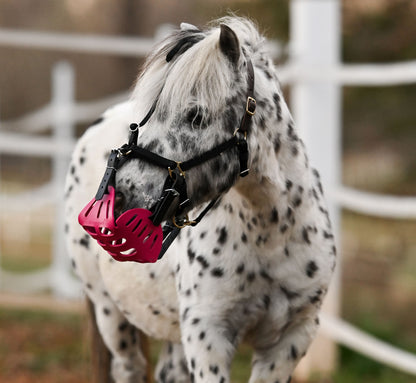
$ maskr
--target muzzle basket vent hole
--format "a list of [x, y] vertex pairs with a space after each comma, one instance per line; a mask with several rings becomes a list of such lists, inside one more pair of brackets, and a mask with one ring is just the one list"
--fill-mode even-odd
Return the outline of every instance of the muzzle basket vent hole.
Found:
[[126, 226], [129, 226], [137, 217], [137, 215], [134, 215], [126, 224]]
[[136, 251], [136, 249], [135, 248], [131, 248], [125, 251], [120, 252], [120, 254], [125, 256], [129, 256], [133, 255]]
[[86, 211], [85, 210], [84, 217], [88, 217], [90, 215], [91, 211], [95, 205], [97, 201], [94, 201], [93, 204], [92, 202]]
[[107, 220], [109, 218], [111, 213], [110, 210], [111, 205], [111, 201], [109, 201], [107, 202], [106, 211], [106, 216]]
[[146, 229], [146, 227], [145, 225], [138, 235], [138, 237], [142, 236], [142, 235]]
[[158, 238], [158, 235], [156, 235], [155, 237], [154, 235], [153, 241], [151, 245], [151, 248], [154, 246]]
[[152, 237], [153, 231], [152, 229], [145, 237], [143, 240], [143, 243], [146, 243], [149, 239], [150, 238]]
[[119, 238], [121, 239], [114, 240], [112, 241], [112, 245], [114, 246], [118, 246], [122, 245], [127, 242], [126, 238]]
[[113, 234], [111, 230], [105, 227], [100, 227], [99, 230], [101, 234], [106, 235], [111, 235]]
[[103, 201], [100, 201], [100, 203], [97, 214], [97, 217], [100, 217], [102, 208], [103, 206]]
[[137, 229], [140, 225], [142, 223], [142, 219], [141, 218], [133, 229], [132, 232], [133, 230], [133, 232], [137, 230]]

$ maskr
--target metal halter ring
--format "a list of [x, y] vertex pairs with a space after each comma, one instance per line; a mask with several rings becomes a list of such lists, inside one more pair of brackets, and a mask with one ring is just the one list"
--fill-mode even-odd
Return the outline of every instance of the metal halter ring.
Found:
[[180, 229], [184, 228], [188, 226], [190, 226], [197, 223], [196, 221], [190, 221], [188, 215], [186, 215], [186, 216], [183, 223], [182, 224], [178, 224], [176, 221], [176, 217], [174, 217], [172, 218], [172, 222], [174, 225], [176, 227]]
[[[180, 175], [184, 177], [185, 179], [186, 172], [182, 170], [181, 165], [180, 167], [181, 163], [182, 162], [176, 162], [176, 167], [178, 168]], [[173, 177], [173, 171], [169, 166], [168, 168], [169, 175], [172, 179]]]

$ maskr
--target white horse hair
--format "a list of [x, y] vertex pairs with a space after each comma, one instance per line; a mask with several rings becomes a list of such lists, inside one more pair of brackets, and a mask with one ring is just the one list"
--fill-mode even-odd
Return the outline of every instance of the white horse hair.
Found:
[[[286, 383], [314, 337], [319, 323], [318, 313], [335, 266], [336, 250], [318, 172], [310, 166], [303, 143], [299, 137], [283, 97], [274, 67], [265, 47], [264, 40], [250, 20], [234, 17], [226, 17], [215, 22], [205, 31], [185, 23], [157, 46], [147, 60], [129, 101], [111, 108], [85, 133], [76, 146], [66, 184], [66, 227], [68, 247], [74, 269], [84, 284], [85, 292], [94, 305], [97, 324], [104, 341], [112, 356], [112, 375], [117, 383], [146, 381], [146, 362], [137, 340], [138, 332], [166, 341], [154, 374], [158, 382], [229, 382], [229, 369], [236, 347], [244, 340], [253, 346], [253, 357], [250, 383]], [[127, 141], [129, 124], [142, 120], [157, 99], [155, 112], [140, 132], [138, 145], [175, 161], [184, 161], [209, 150], [230, 138], [238, 127], [245, 110], [247, 95], [247, 60], [254, 64], [257, 109], [247, 132], [250, 175], [240, 179], [238, 154], [234, 148], [186, 172], [187, 190], [191, 201], [189, 216], [194, 218], [211, 198], [221, 196], [219, 201], [197, 226], [184, 228], [163, 258], [154, 264], [117, 262], [83, 231], [77, 222], [77, 214], [96, 193], [110, 149], [119, 147]], [[126, 163], [116, 174], [116, 187], [120, 211], [138, 207], [147, 209], [159, 198], [167, 172], [137, 158]]]

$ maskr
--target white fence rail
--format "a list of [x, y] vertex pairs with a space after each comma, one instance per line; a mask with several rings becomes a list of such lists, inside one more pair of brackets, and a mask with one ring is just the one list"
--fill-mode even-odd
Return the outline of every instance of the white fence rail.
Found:
[[416, 220], [416, 197], [399, 197], [388, 195], [383, 195], [360, 191], [350, 188], [340, 186], [333, 191], [332, 197], [339, 205], [349, 210], [368, 215], [379, 217], [398, 219], [411, 219]]
[[[72, 278], [63, 246], [63, 211], [61, 198], [64, 169], [67, 165], [74, 143], [73, 126], [93, 120], [109, 106], [127, 98], [128, 94], [124, 93], [91, 102], [76, 102], [73, 97], [73, 73], [68, 63], [57, 63], [52, 78], [53, 98], [49, 104], [27, 115], [11, 121], [0, 122], [0, 155], [5, 153], [20, 156], [47, 156], [53, 159], [53, 178], [51, 182], [29, 192], [15, 195], [0, 195], [0, 204], [12, 212], [28, 208], [27, 199], [31, 201], [30, 207], [34, 209], [43, 205], [56, 204], [57, 229], [54, 234], [53, 261], [51, 267], [28, 275], [18, 275], [2, 270], [0, 257], [0, 290], [14, 285], [17, 292], [38, 291], [50, 286], [58, 296], [79, 297], [80, 287]], [[344, 65], [330, 60], [320, 66], [308, 65], [298, 59], [299, 44], [292, 47], [292, 61], [280, 68], [280, 76], [283, 83], [295, 86], [327, 84], [339, 86], [348, 85], [359, 85], [374, 86], [408, 84], [416, 84], [416, 61], [386, 65]], [[0, 45], [18, 48], [41, 49], [115, 55], [142, 56], [150, 50], [154, 39], [123, 38], [54, 34], [0, 29]], [[332, 339], [380, 361], [412, 374], [416, 374], [416, 356], [381, 342], [333, 316], [322, 315], [322, 331]], [[337, 210], [342, 207], [364, 214], [402, 219], [416, 219], [416, 198], [372, 194], [345, 187], [328, 177], [327, 188], [333, 204]], [[308, 7], [323, 6], [333, 3], [339, 6], [338, 2], [297, 0], [293, 0], [292, 13], [302, 12], [301, 22], [307, 23]], [[35, 136], [51, 127], [54, 132], [51, 137]], [[275, 55], [282, 51], [281, 46], [273, 49]], [[322, 152], [322, 145], [311, 149]], [[325, 161], [337, 161], [337, 159], [325, 157]], [[293, 108], [297, 109], [295, 96]], [[322, 23], [322, 11], [318, 20]], [[322, 110], [318, 113], [326, 114], [327, 110]], [[336, 105], [335, 113], [341, 112]], [[310, 141], [309, 146], [318, 144]], [[297, 39], [302, 34], [298, 30]], [[334, 156], [341, 156], [338, 151]], [[340, 225], [336, 218], [335, 224]]]
[[[45, 131], [51, 124], [51, 118], [53, 111], [53, 107], [51, 103], [33, 112], [19, 118], [9, 121], [3, 121], [0, 129], [4, 131], [19, 131], [27, 133], [39, 133]], [[72, 110], [77, 123], [86, 123], [91, 122], [91, 119], [98, 115], [109, 106], [116, 104], [128, 98], [128, 92], [124, 92], [98, 100], [75, 103]]]
[[347, 86], [387, 86], [411, 84], [416, 82], [416, 59], [408, 62], [385, 64], [341, 64], [328, 67], [316, 66], [305, 67], [293, 65], [281, 69], [280, 76], [283, 83], [306, 83], [315, 82], [332, 83]]
[[149, 52], [154, 42], [152, 39], [133, 37], [130, 38], [126, 37], [121, 38], [117, 37], [77, 34], [49, 33], [34, 31], [26, 31], [2, 28], [0, 31], [0, 45], [12, 47], [58, 51], [75, 52], [93, 54], [108, 54], [113, 55], [142, 57]]
[[334, 340], [356, 351], [391, 367], [416, 375], [416, 356], [377, 339], [358, 329], [344, 321], [332, 316], [321, 314], [322, 332]]

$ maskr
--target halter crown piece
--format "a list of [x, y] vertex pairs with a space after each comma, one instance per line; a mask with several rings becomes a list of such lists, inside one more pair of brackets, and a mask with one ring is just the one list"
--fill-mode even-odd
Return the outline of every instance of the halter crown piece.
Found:
[[[156, 108], [157, 99], [144, 119], [138, 124], [131, 124], [129, 142], [120, 148], [111, 151], [108, 161], [106, 170], [95, 196], [81, 211], [78, 218], [80, 225], [115, 259], [119, 261], [133, 261], [143, 263], [153, 263], [162, 257], [182, 228], [197, 225], [218, 200], [220, 195], [210, 201], [205, 208], [196, 219], [190, 221], [184, 211], [189, 205], [185, 174], [188, 170], [200, 165], [209, 160], [232, 148], [237, 146], [240, 165], [240, 176], [245, 177], [248, 173], [248, 148], [246, 138], [251, 117], [255, 114], [256, 102], [253, 95], [254, 91], [254, 72], [252, 62], [247, 60], [248, 80], [247, 98], [245, 110], [239, 126], [229, 140], [185, 162], [178, 162], [168, 159], [137, 145], [139, 128], [147, 123]], [[114, 214], [115, 196], [115, 174], [118, 169], [131, 159], [140, 159], [164, 169], [168, 172], [161, 195], [155, 204], [149, 209], [136, 208], [125, 211], [116, 219]], [[166, 221], [162, 229], [162, 221]], [[168, 54], [169, 61], [173, 58]], [[176, 46], [175, 50], [181, 49]]]

